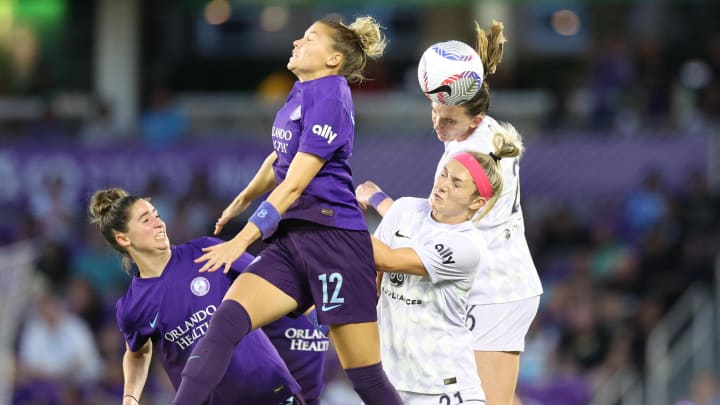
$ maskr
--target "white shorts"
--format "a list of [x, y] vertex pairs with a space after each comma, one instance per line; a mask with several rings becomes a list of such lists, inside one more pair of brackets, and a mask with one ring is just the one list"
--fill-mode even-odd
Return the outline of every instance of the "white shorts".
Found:
[[404, 405], [448, 405], [467, 404], [482, 405], [486, 404], [485, 394], [481, 388], [474, 388], [466, 390], [449, 392], [442, 394], [425, 394], [406, 391], [397, 391]]
[[495, 304], [473, 305], [469, 306], [466, 316], [466, 324], [471, 331], [473, 336], [472, 347], [474, 351], [519, 352], [524, 351], [526, 335], [538, 311], [541, 296], [536, 296], [513, 302]]

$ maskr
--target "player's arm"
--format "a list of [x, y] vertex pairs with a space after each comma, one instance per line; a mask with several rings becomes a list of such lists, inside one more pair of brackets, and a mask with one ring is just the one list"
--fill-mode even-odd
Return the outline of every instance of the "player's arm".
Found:
[[357, 187], [355, 191], [357, 200], [361, 208], [364, 210], [369, 206], [373, 207], [381, 217], [384, 217], [387, 212], [393, 204], [394, 200], [388, 196], [372, 181], [366, 181]]
[[224, 226], [228, 222], [233, 218], [237, 216], [245, 210], [251, 202], [261, 195], [272, 189], [275, 184], [275, 178], [272, 166], [277, 158], [277, 153], [274, 151], [266, 157], [256, 174], [248, 184], [225, 209], [216, 224], [214, 234], [218, 235]]
[[[286, 212], [289, 208], [300, 196], [325, 163], [323, 159], [310, 153], [298, 152], [294, 157], [288, 169], [285, 179], [279, 184], [273, 190], [267, 198], [266, 202], [270, 203], [277, 211], [281, 215]], [[242, 240], [248, 245], [258, 239], [261, 235], [260, 229], [252, 222], [248, 222], [244, 228], [238, 233], [234, 239]]]
[[143, 389], [146, 382], [151, 361], [152, 353], [152, 344], [149, 339], [138, 351], [134, 352], [126, 345], [126, 350], [123, 359], [123, 374], [124, 378], [123, 395], [123, 405], [138, 405]]
[[309, 153], [298, 152], [293, 158], [285, 178], [271, 193], [266, 200], [274, 206], [280, 214], [286, 212], [293, 203], [297, 200], [320, 170], [326, 161], [320, 157]]
[[423, 262], [414, 249], [405, 247], [394, 249], [375, 237], [372, 238], [375, 265], [379, 271], [401, 273], [413, 275], [424, 276], [428, 274]]

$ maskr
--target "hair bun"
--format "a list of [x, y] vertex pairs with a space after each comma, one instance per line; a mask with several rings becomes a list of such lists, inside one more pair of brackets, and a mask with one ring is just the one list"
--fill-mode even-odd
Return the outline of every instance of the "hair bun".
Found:
[[128, 196], [128, 194], [125, 190], [118, 188], [109, 188], [111, 189], [100, 190], [94, 193], [89, 204], [89, 215], [93, 223], [98, 222], [106, 215], [111, 208], [114, 202], [124, 197]]

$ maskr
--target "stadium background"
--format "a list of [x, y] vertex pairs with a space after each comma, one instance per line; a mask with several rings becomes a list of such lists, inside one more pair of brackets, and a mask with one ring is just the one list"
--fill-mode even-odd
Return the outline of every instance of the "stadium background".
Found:
[[[491, 115], [516, 125], [529, 148], [522, 165], [522, 197], [529, 241], [546, 292], [522, 358], [519, 393], [525, 404], [720, 404], [717, 272], [720, 229], [718, 114], [720, 110], [720, 5], [713, 1], [490, 1], [484, 2], [403, 0], [366, 2], [355, 1], [95, 0], [0, 0], [0, 241], [5, 246], [0, 249], [0, 403], [53, 403], [98, 404], [120, 401], [122, 342], [113, 317], [113, 304], [128, 282], [115, 257], [87, 222], [84, 210], [92, 189], [119, 185], [137, 194], [151, 195], [176, 242], [209, 233], [218, 214], [254, 173], [270, 146], [268, 133], [275, 110], [294, 79], [284, 68], [293, 42], [316, 19], [332, 14], [348, 19], [370, 13], [386, 26], [390, 44], [383, 61], [369, 67], [370, 80], [355, 89], [357, 132], [353, 164], [356, 182], [373, 179], [392, 195], [426, 195], [441, 147], [431, 132], [428, 103], [416, 86], [415, 68], [419, 55], [432, 42], [456, 38], [474, 45], [473, 19], [486, 26], [494, 19], [504, 22], [508, 41], [498, 73], [488, 79], [492, 93]], [[80, 333], [88, 329], [92, 344], [79, 347], [78, 338], [49, 347], [34, 347], [27, 324], [51, 321]], [[325, 404], [355, 403], [334, 358], [330, 357]], [[168, 403], [172, 393], [159, 367], [155, 367], [143, 396], [143, 404]], [[28, 353], [47, 353], [36, 364]], [[225, 236], [245, 223], [243, 216]]]

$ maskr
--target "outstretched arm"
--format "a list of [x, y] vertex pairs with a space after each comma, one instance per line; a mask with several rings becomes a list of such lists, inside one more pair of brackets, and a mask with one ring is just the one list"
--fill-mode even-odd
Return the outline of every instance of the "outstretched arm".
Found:
[[356, 188], [356, 199], [363, 210], [366, 210], [368, 206], [372, 206], [378, 213], [383, 218], [393, 204], [394, 200], [388, 196], [372, 181], [365, 181]]
[[136, 352], [131, 351], [126, 344], [126, 351], [123, 357], [123, 373], [124, 377], [123, 396], [123, 405], [138, 405], [147, 378], [152, 356], [152, 344], [149, 339], [142, 348]]
[[[260, 215], [256, 212], [253, 217], [257, 216], [263, 220], [269, 216], [277, 216], [277, 220], [300, 196], [325, 163], [322, 158], [308, 153], [298, 152], [289, 167], [286, 177], [270, 194], [264, 203], [271, 205], [264, 214]], [[199, 271], [214, 271], [223, 266], [226, 274], [232, 263], [246, 250], [248, 246], [262, 235], [259, 226], [254, 223], [252, 218], [245, 226], [233, 239], [220, 244], [204, 248], [205, 254], [194, 261], [197, 263], [206, 262]], [[258, 211], [263, 209], [262, 203]], [[275, 209], [275, 213], [268, 212]]]
[[374, 259], [376, 266], [379, 271], [410, 274], [411, 275], [426, 276], [428, 273], [422, 261], [416, 252], [411, 248], [400, 248], [394, 249], [373, 236], [372, 240], [374, 255]]
[[266, 158], [256, 174], [248, 184], [223, 211], [215, 226], [214, 234], [219, 235], [222, 229], [230, 220], [243, 212], [253, 200], [271, 189], [275, 184], [275, 177], [272, 169], [272, 165], [277, 158], [277, 154], [274, 150]]

